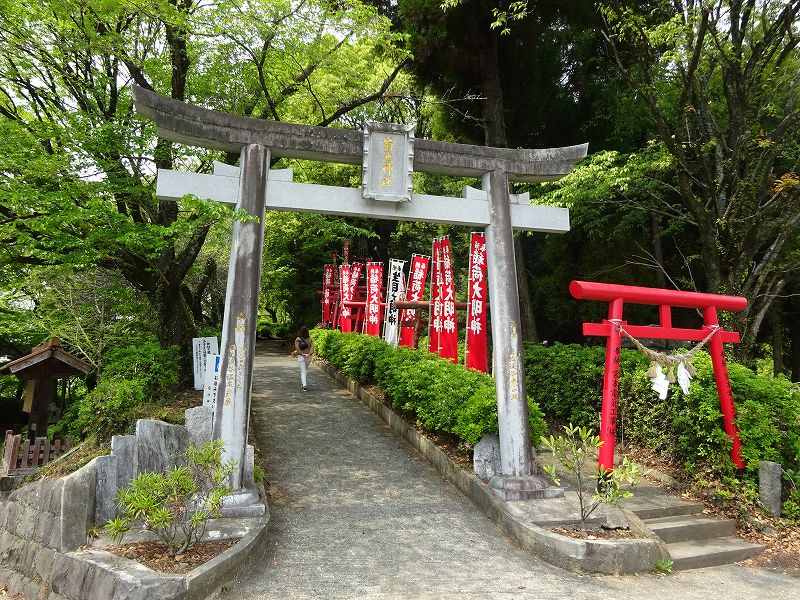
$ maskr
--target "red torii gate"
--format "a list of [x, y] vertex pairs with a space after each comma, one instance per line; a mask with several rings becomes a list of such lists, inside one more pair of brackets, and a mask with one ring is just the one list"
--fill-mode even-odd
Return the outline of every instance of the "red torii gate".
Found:
[[[709, 340], [709, 347], [726, 433], [732, 441], [730, 457], [737, 468], [744, 468], [745, 464], [741, 456], [741, 443], [735, 421], [735, 409], [722, 342], [738, 343], [741, 339], [738, 332], [725, 331], [718, 323], [717, 309], [739, 312], [747, 308], [747, 299], [742, 297], [580, 281], [572, 281], [569, 287], [571, 295], [577, 299], [605, 301], [609, 303], [608, 318], [601, 323], [583, 323], [583, 333], [587, 336], [607, 337], [602, 403], [600, 437], [602, 444], [599, 450], [598, 465], [602, 472], [613, 469], [619, 375], [621, 328], [625, 329], [630, 337], [701, 341], [705, 339], [714, 331]], [[624, 303], [655, 305], [659, 307], [659, 327], [629, 325], [622, 320]], [[672, 326], [671, 307], [702, 309], [704, 325], [701, 329], [676, 328]]]

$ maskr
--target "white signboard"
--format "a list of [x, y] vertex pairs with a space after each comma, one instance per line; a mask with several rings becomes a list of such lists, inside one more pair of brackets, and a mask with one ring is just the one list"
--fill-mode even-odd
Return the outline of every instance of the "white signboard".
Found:
[[219, 354], [219, 347], [217, 337], [203, 337], [201, 338], [193, 338], [193, 349], [194, 389], [199, 390], [204, 390], [206, 361], [206, 355], [210, 354], [214, 355]]
[[206, 359], [205, 378], [203, 400], [203, 407], [211, 407], [213, 413], [216, 407], [216, 402], [217, 390], [219, 382], [220, 364], [220, 355], [216, 354], [207, 354]]
[[386, 306], [386, 313], [384, 331], [384, 339], [387, 343], [396, 347], [398, 343], [399, 319], [399, 310], [395, 306], [395, 302], [403, 299], [405, 291], [404, 286], [403, 268], [406, 261], [391, 259], [389, 267]]

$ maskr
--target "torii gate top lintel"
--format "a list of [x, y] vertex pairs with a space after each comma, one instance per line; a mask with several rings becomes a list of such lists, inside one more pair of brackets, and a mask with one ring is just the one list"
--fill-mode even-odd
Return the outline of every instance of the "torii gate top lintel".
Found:
[[709, 307], [736, 312], [744, 310], [747, 306], [747, 299], [739, 296], [734, 296], [644, 287], [573, 280], [568, 287], [573, 298], [589, 300], [610, 301], [621, 299], [628, 303], [654, 305], [668, 305], [674, 307], [702, 309]]
[[[296, 124], [243, 117], [205, 108], [170, 99], [147, 89], [133, 85], [133, 96], [137, 112], [156, 122], [160, 136], [174, 142], [237, 153], [246, 145], [259, 144], [269, 148], [272, 156], [361, 165], [364, 144], [362, 131]], [[497, 170], [507, 172], [509, 181], [534, 182], [557, 180], [569, 173], [573, 166], [587, 155], [588, 144], [546, 149], [512, 149], [440, 142], [416, 137], [414, 144], [414, 170], [448, 175], [480, 177], [485, 173]]]

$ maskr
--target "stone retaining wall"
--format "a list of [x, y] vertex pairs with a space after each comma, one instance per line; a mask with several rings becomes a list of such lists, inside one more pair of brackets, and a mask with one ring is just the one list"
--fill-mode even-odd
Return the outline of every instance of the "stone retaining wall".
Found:
[[[87, 543], [87, 532], [94, 526], [101, 526], [116, 514], [115, 497], [119, 488], [128, 484], [139, 472], [164, 470], [173, 467], [188, 445], [191, 436], [186, 427], [150, 420], [137, 421], [135, 435], [113, 436], [111, 455], [98, 457], [74, 473], [58, 479], [42, 479], [13, 490], [0, 505], [0, 584], [31, 599], [62, 600], [107, 600], [111, 598], [187, 598], [188, 586], [185, 577], [163, 577], [142, 567], [141, 577], [119, 577], [112, 561], [92, 559], [91, 553], [74, 552]], [[192, 439], [198, 443], [210, 438], [210, 431], [199, 434], [195, 420]], [[187, 411], [196, 419], [203, 406]]]

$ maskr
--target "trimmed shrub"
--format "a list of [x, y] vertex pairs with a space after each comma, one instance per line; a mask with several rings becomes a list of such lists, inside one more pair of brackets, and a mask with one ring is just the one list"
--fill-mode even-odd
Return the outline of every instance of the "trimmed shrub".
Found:
[[[346, 334], [333, 330], [313, 330], [311, 334], [315, 344], [315, 353], [352, 378], [362, 383], [374, 381], [382, 387], [395, 408], [413, 413], [419, 424], [429, 430], [449, 433], [459, 438], [464, 446], [472, 447], [484, 434], [498, 432], [497, 406], [494, 380], [488, 375], [474, 371], [467, 371], [463, 366], [454, 364], [430, 353], [402, 347], [393, 348], [378, 338], [354, 333]], [[542, 412], [533, 400], [528, 398], [532, 445], [538, 445], [546, 429]]]
[[[544, 346], [536, 344], [525, 344], [524, 355], [527, 393], [539, 404], [549, 418], [580, 427], [589, 427], [597, 430], [601, 407], [605, 352], [604, 347], [559, 344]], [[619, 389], [620, 396], [638, 392], [643, 383], [636, 381], [636, 373], [648, 364], [647, 359], [637, 352], [623, 351], [621, 356]]]

